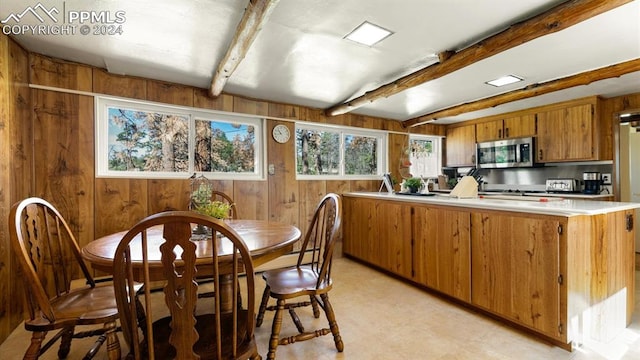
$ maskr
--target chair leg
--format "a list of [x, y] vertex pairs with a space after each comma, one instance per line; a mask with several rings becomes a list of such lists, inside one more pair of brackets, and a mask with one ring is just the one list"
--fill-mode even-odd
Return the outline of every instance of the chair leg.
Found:
[[40, 354], [40, 349], [44, 340], [46, 336], [47, 332], [33, 332], [31, 339], [31, 342], [23, 358], [25, 360], [37, 360]]
[[105, 334], [100, 334], [91, 349], [87, 352], [83, 358], [83, 360], [91, 360], [97, 353], [107, 338]]
[[310, 295], [310, 300], [313, 310], [313, 314], [315, 318], [319, 318], [320, 317], [320, 313], [318, 303], [316, 298], [314, 295]]
[[260, 327], [262, 324], [266, 310], [269, 298], [270, 288], [269, 286], [265, 286], [265, 290], [264, 290], [258, 314], [256, 320], [256, 327]]
[[290, 307], [288, 310], [293, 321], [295, 325], [299, 332], [300, 333], [304, 333], [304, 326], [303, 326], [301, 321], [297, 314], [295, 312], [293, 307]]
[[325, 311], [326, 316], [329, 323], [329, 326], [333, 335], [336, 348], [341, 353], [344, 349], [344, 345], [339, 332], [339, 328], [335, 316], [334, 311], [329, 301], [328, 294], [325, 293], [320, 295], [324, 306], [323, 307]]
[[58, 359], [65, 359], [70, 352], [71, 344], [74, 332], [74, 327], [67, 327], [62, 330], [61, 334], [61, 341], [60, 346], [58, 352]]
[[267, 356], [267, 360], [274, 360], [276, 350], [279, 344], [279, 335], [282, 323], [282, 318], [283, 312], [285, 308], [285, 301], [282, 299], [278, 299], [272, 327], [272, 332], [269, 343], [269, 350]]
[[119, 341], [118, 336], [116, 332], [117, 329], [116, 322], [111, 322], [104, 325], [107, 344], [107, 354], [109, 360], [121, 360], [121, 350]]

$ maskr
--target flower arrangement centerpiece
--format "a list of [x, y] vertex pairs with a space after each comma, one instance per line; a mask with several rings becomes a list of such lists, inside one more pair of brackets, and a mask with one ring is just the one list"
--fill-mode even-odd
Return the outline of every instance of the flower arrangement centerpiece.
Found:
[[194, 210], [199, 213], [210, 216], [215, 218], [220, 219], [228, 218], [230, 209], [233, 205], [225, 202], [219, 201], [207, 201], [206, 203], [198, 205], [196, 207]]
[[[216, 218], [221, 219], [228, 218], [230, 210], [233, 205], [222, 201], [211, 201], [213, 189], [212, 185], [208, 179], [203, 175], [196, 177], [195, 174], [191, 178], [191, 192], [189, 208], [193, 211]], [[200, 225], [198, 225], [193, 232], [195, 234], [210, 234], [209, 230]]]

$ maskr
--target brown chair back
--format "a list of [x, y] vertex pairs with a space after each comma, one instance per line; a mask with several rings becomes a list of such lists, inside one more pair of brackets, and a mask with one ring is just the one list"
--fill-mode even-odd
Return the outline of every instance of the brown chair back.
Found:
[[306, 233], [302, 244], [297, 263], [298, 267], [302, 265], [306, 256], [311, 252], [312, 259], [309, 265], [318, 275], [318, 288], [323, 284], [330, 284], [331, 280], [331, 266], [335, 244], [341, 237], [341, 199], [339, 195], [333, 193], [329, 193], [323, 197], [317, 206]]
[[[218, 359], [255, 357], [257, 353], [254, 336], [254, 316], [255, 302], [253, 265], [248, 249], [237, 233], [221, 220], [189, 211], [170, 211], [149, 216], [133, 227], [122, 239], [116, 251], [114, 263], [114, 283], [118, 308], [121, 314], [123, 333], [135, 359], [147, 358], [154, 359], [168, 358], [187, 359], [211, 358]], [[211, 229], [214, 243], [212, 258], [197, 258], [196, 245], [191, 238], [193, 228], [197, 223]], [[161, 259], [159, 264], [150, 264], [148, 257], [148, 230], [162, 225], [163, 242], [160, 246]], [[164, 283], [162, 292], [151, 292], [152, 280], [150, 276], [150, 266], [161, 266]], [[196, 274], [199, 281], [205, 274], [213, 285], [213, 297], [198, 300], [198, 285]], [[143, 342], [136, 328], [137, 311], [146, 312], [146, 324], [140, 328], [146, 329], [146, 349], [142, 348]], [[137, 296], [144, 298], [144, 309], [140, 309], [131, 301], [136, 295], [133, 289], [134, 282], [144, 282], [144, 292]], [[246, 293], [243, 297], [246, 307], [241, 308], [238, 299], [240, 286]], [[142, 261], [132, 262], [132, 253], [141, 254]], [[168, 312], [169, 317], [160, 318], [153, 313]], [[158, 309], [158, 305], [164, 305], [167, 309]]]
[[[336, 348], [341, 353], [345, 348], [328, 294], [332, 287], [331, 273], [333, 254], [336, 242], [341, 238], [341, 199], [339, 195], [331, 193], [324, 196], [316, 207], [303, 241], [296, 267], [270, 270], [263, 272], [262, 276], [266, 284], [256, 321], [256, 326], [261, 326], [266, 310], [275, 311], [269, 344], [268, 359], [275, 359], [277, 347], [313, 339], [320, 336], [332, 334]], [[329, 327], [324, 328], [318, 328], [314, 325], [315, 330], [306, 330], [294, 308], [312, 306], [314, 318], [320, 317], [320, 308], [325, 312]], [[291, 336], [280, 336], [283, 313], [286, 309], [289, 313], [299, 333]], [[304, 296], [309, 296], [309, 301], [290, 302], [292, 300]], [[270, 298], [276, 299], [276, 306], [267, 306]], [[311, 264], [306, 261], [307, 253], [311, 253]]]
[[236, 206], [232, 198], [224, 192], [213, 190], [211, 196], [211, 201], [222, 201], [220, 202], [231, 204], [231, 207], [229, 211], [229, 218], [232, 219], [238, 219], [237, 207]]
[[15, 254], [23, 272], [24, 279], [23, 283], [27, 290], [27, 302], [30, 318], [34, 320], [37, 314], [41, 314], [51, 322], [56, 321], [51, 302], [60, 297], [69, 293], [72, 280], [83, 276], [91, 287], [95, 287], [95, 282], [81, 256], [80, 249], [70, 227], [62, 216], [53, 205], [42, 199], [34, 197], [23, 200], [13, 206], [9, 219], [10, 236]]
[[[25, 329], [32, 332], [31, 344], [26, 351], [24, 359], [36, 359], [50, 348], [56, 341], [60, 340], [58, 358], [65, 358], [70, 352], [72, 338], [97, 337], [95, 343], [86, 354], [85, 359], [91, 359], [106, 340], [108, 356], [112, 359], [121, 357], [116, 323], [119, 317], [114, 296], [114, 290], [110, 283], [96, 284], [82, 258], [80, 249], [69, 225], [58, 211], [47, 201], [36, 197], [26, 199], [13, 205], [9, 219], [9, 231], [12, 247], [22, 272], [29, 318], [24, 321]], [[103, 328], [77, 332], [77, 325], [92, 325], [102, 324]], [[75, 286], [71, 286], [74, 279], [82, 279], [86, 284]], [[43, 345], [46, 335], [53, 330], [60, 330], [55, 333]]]

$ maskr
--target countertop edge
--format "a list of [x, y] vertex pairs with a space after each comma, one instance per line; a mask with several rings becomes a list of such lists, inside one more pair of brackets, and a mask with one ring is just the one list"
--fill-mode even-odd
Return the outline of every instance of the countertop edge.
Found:
[[416, 196], [398, 195], [389, 193], [375, 192], [349, 192], [342, 195], [346, 196], [419, 203], [448, 206], [472, 208], [486, 210], [496, 210], [549, 215], [563, 216], [567, 217], [585, 215], [597, 215], [640, 208], [640, 203], [629, 203], [605, 201], [573, 199], [567, 199], [544, 202], [517, 200], [493, 200], [489, 197], [479, 198], [454, 198], [441, 194], [437, 194], [433, 196]]

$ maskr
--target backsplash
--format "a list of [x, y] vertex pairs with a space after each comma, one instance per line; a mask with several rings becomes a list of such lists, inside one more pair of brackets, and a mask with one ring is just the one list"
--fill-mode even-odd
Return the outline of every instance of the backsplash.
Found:
[[[485, 189], [497, 189], [544, 190], [546, 180], [552, 178], [571, 178], [578, 179], [583, 186], [583, 172], [597, 172], [604, 174], [613, 174], [613, 164], [594, 164], [566, 165], [562, 164], [557, 166], [549, 165], [543, 167], [525, 168], [493, 169], [481, 169], [479, 174], [483, 176]], [[607, 189], [612, 193], [611, 185], [603, 185], [603, 193], [606, 193]]]

